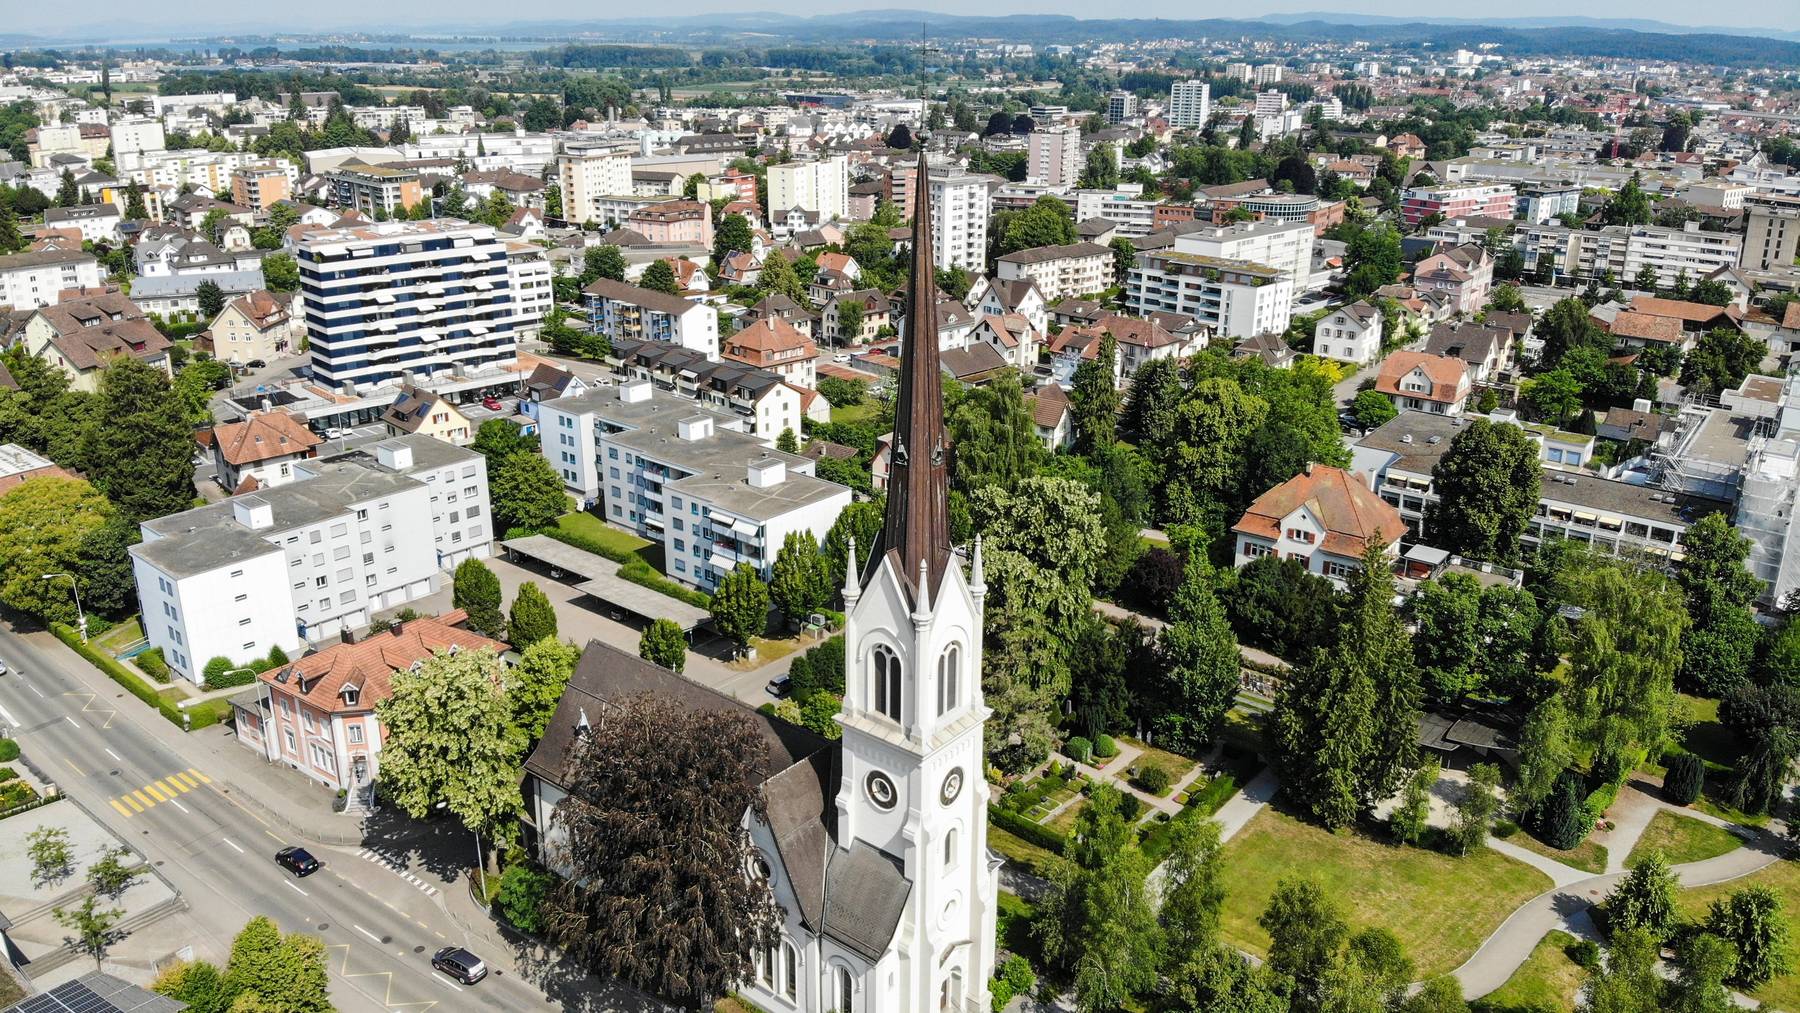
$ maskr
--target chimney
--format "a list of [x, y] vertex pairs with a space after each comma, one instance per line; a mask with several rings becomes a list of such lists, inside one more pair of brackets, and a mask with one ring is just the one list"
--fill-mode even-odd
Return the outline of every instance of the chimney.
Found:
[[1314, 468], [1313, 462], [1307, 461], [1303, 467], [1303, 471], [1306, 476], [1310, 476], [1313, 474]]

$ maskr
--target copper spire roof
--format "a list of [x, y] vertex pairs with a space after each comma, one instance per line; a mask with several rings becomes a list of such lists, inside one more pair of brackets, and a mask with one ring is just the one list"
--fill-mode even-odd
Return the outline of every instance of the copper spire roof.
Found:
[[935, 261], [932, 244], [930, 195], [926, 154], [921, 149], [914, 188], [915, 202], [907, 308], [884, 523], [868, 562], [871, 577], [884, 555], [891, 556], [898, 575], [910, 586], [917, 580], [923, 563], [934, 590], [947, 569], [951, 553], [948, 512], [947, 448], [942, 406], [942, 376], [936, 306]]

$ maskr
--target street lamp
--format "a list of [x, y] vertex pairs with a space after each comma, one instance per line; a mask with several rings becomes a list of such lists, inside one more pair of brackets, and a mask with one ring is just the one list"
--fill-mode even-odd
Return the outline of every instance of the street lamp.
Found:
[[84, 611], [80, 602], [78, 584], [75, 578], [69, 573], [48, 573], [41, 576], [42, 580], [49, 581], [59, 578], [67, 578], [70, 583], [78, 613], [78, 624], [80, 636], [83, 642], [87, 642], [87, 624]]
[[[475, 869], [482, 900], [485, 906], [488, 896], [485, 889], [484, 867], [485, 863], [478, 830], [470, 828], [475, 840], [477, 862]], [[447, 810], [447, 801], [438, 801], [433, 808], [440, 810]]]

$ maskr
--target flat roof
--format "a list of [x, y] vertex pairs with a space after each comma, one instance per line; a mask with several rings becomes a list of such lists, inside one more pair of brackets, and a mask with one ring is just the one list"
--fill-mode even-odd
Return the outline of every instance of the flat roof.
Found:
[[535, 534], [501, 541], [502, 548], [528, 556], [538, 561], [587, 579], [592, 579], [617, 572], [620, 563], [545, 535]]
[[668, 619], [677, 623], [685, 631], [691, 631], [709, 618], [708, 612], [686, 602], [617, 576], [620, 565], [610, 559], [544, 535], [530, 535], [503, 541], [501, 547], [586, 579], [575, 586], [582, 592], [648, 619]]

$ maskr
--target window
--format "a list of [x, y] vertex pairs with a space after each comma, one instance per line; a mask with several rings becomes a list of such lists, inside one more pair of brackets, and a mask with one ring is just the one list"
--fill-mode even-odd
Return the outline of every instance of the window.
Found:
[[761, 951], [758, 955], [759, 981], [772, 992], [775, 988], [776, 966], [776, 952], [774, 946], [770, 946]]
[[248, 617], [244, 617], [246, 618], [241, 618], [238, 622], [238, 626], [247, 626], [251, 623], [251, 619]]
[[835, 971], [837, 998], [836, 1013], [854, 1013], [853, 1001], [854, 997], [853, 979], [848, 969], [840, 966]]
[[951, 827], [946, 833], [944, 841], [943, 859], [946, 869], [954, 868], [957, 863], [957, 849], [958, 833], [957, 828]]
[[328, 581], [328, 577], [323, 575], [322, 575], [315, 578], [315, 587], [325, 587]]
[[873, 692], [876, 710], [883, 715], [897, 722], [901, 720], [901, 662], [892, 650], [884, 645], [877, 645], [874, 649], [872, 658]]
[[792, 944], [784, 941], [782, 945], [783, 961], [783, 993], [790, 1000], [797, 998], [797, 981], [798, 977], [797, 958], [797, 950]]
[[1329, 577], [1346, 578], [1352, 575], [1356, 570], [1356, 565], [1344, 563], [1328, 561], [1324, 564], [1323, 570], [1324, 574]]
[[244, 575], [244, 571], [241, 569], [237, 569], [230, 572], [230, 578], [239, 578]]
[[957, 705], [959, 697], [960, 646], [952, 643], [940, 656], [938, 664], [938, 686], [937, 715], [942, 716]]

